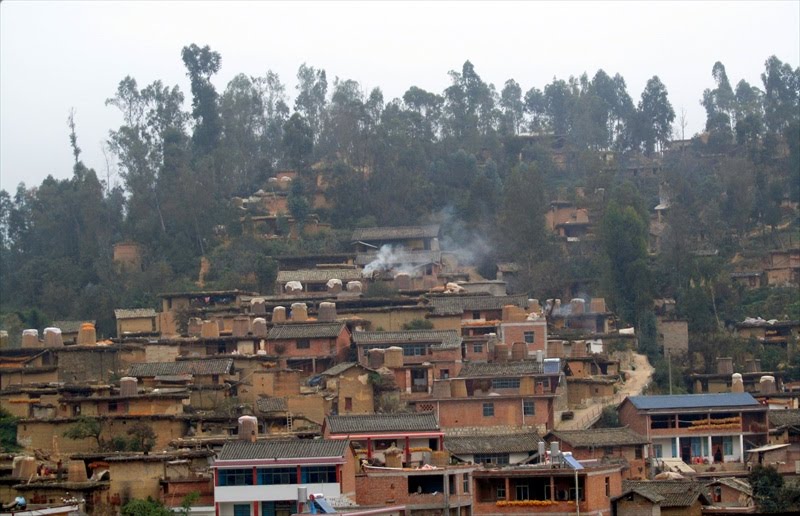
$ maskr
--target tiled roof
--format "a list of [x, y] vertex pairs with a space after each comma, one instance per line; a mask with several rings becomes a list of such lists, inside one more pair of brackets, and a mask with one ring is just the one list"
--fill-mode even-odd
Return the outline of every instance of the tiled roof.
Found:
[[271, 340], [293, 339], [304, 338], [336, 338], [341, 332], [345, 325], [342, 323], [290, 323], [286, 324], [279, 324], [274, 326], [269, 330], [267, 339]]
[[772, 428], [778, 428], [788, 426], [796, 426], [800, 427], [800, 410], [796, 409], [792, 409], [790, 410], [772, 410], [768, 411], [769, 425]]
[[267, 397], [262, 397], [257, 399], [256, 406], [258, 410], [265, 413], [276, 412], [283, 412], [287, 411], [287, 402], [285, 398]]
[[193, 360], [169, 362], [149, 363], [144, 363], [132, 364], [129, 370], [129, 376], [136, 377], [172, 376], [179, 375], [222, 375], [231, 374], [233, 367], [233, 359], [212, 359], [210, 360]]
[[460, 348], [462, 339], [457, 330], [407, 330], [405, 331], [362, 331], [353, 333], [353, 340], [357, 345], [376, 344], [385, 344], [400, 345], [404, 343], [439, 343], [432, 348], [436, 349], [449, 349]]
[[601, 428], [588, 430], [552, 431], [547, 437], [551, 436], [556, 440], [562, 441], [568, 443], [574, 447], [584, 448], [627, 445], [643, 445], [648, 443], [648, 439], [628, 428]]
[[150, 308], [139, 308], [135, 309], [114, 309], [115, 317], [118, 320], [123, 319], [142, 318], [146, 318], [155, 317], [156, 313], [154, 309]]
[[302, 283], [306, 283], [310, 282], [321, 283], [327, 282], [331, 279], [338, 279], [343, 282], [361, 280], [362, 276], [360, 269], [347, 268], [343, 269], [311, 269], [289, 270], [283, 270], [278, 273], [276, 281], [281, 284], [291, 281], [298, 281]]
[[241, 440], [227, 442], [223, 447], [218, 456], [218, 461], [265, 459], [336, 458], [343, 457], [349, 444], [347, 440], [299, 439], [294, 440], [269, 440], [252, 442]]
[[476, 432], [472, 435], [446, 435], [444, 439], [444, 448], [454, 454], [499, 453], [517, 453], [537, 451], [539, 442], [543, 439], [534, 431], [521, 433], [518, 429], [516, 433], [508, 433], [498, 432], [490, 435], [485, 432]]
[[319, 374], [323, 376], [337, 376], [353, 367], [359, 366], [359, 364], [355, 362], [344, 362], [335, 365]]
[[[390, 263], [397, 263], [419, 265], [441, 262], [441, 251], [436, 251], [424, 250], [412, 251], [401, 248], [393, 251], [393, 256], [390, 260]], [[362, 266], [369, 264], [376, 259], [378, 252], [373, 250], [373, 252], [357, 253], [355, 264]]]
[[503, 296], [480, 295], [466, 296], [458, 296], [442, 295], [429, 297], [429, 305], [433, 307], [433, 313], [436, 315], [455, 315], [464, 313], [465, 311], [498, 310], [502, 309], [505, 305], [513, 305], [524, 308], [527, 307], [527, 296], [523, 295]]
[[708, 501], [707, 489], [703, 483], [677, 480], [673, 481], [641, 481], [623, 480], [623, 493], [629, 491], [635, 491], [641, 493], [649, 493], [655, 497], [661, 496], [663, 499], [660, 503], [661, 508], [670, 507], [688, 507], [695, 503], [699, 497], [703, 497], [707, 503]]
[[439, 426], [435, 416], [432, 412], [414, 413], [371, 414], [355, 415], [331, 415], [326, 418], [328, 428], [332, 434], [345, 434], [373, 432], [431, 431], [439, 431]]
[[752, 488], [749, 482], [743, 479], [732, 477], [721, 477], [717, 479], [706, 485], [710, 486], [717, 483], [725, 485], [733, 489], [741, 492], [749, 496], [752, 496]]
[[497, 363], [471, 362], [464, 365], [456, 378], [503, 377], [516, 377], [542, 373], [542, 364], [532, 360], [525, 360], [523, 361], [511, 361], [504, 363]]
[[718, 407], [749, 406], [761, 406], [750, 393], [717, 393], [715, 394], [658, 395], [650, 396], [631, 396], [627, 398], [635, 407], [642, 410], [661, 409], [688, 409]]
[[74, 333], [78, 332], [80, 328], [83, 323], [88, 323], [95, 324], [96, 320], [88, 320], [84, 321], [76, 320], [62, 320], [53, 322], [51, 326], [61, 329], [63, 333]]
[[424, 226], [408, 226], [386, 227], [359, 228], [354, 230], [352, 237], [352, 241], [397, 240], [403, 239], [426, 238], [435, 238], [439, 236], [440, 225], [426, 225]]

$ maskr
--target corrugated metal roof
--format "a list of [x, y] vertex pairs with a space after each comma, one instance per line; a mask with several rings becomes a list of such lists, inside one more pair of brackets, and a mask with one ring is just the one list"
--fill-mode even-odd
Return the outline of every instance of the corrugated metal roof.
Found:
[[352, 236], [352, 241], [398, 240], [403, 239], [426, 238], [434, 238], [438, 237], [440, 230], [440, 225], [412, 226], [380, 227], [362, 228], [355, 229]]
[[331, 415], [326, 418], [328, 428], [332, 434], [343, 434], [385, 432], [420, 431], [439, 431], [439, 426], [434, 413], [430, 412], [414, 413], [371, 414], [355, 415]]
[[552, 431], [549, 435], [560, 441], [568, 443], [574, 447], [579, 447], [583, 448], [590, 447], [618, 446], [623, 445], [643, 445], [648, 443], [648, 439], [628, 428], [600, 428], [588, 430]]
[[311, 269], [289, 270], [283, 270], [278, 273], [276, 281], [279, 283], [285, 283], [291, 281], [298, 281], [302, 283], [314, 282], [321, 283], [329, 281], [331, 279], [338, 279], [344, 282], [350, 281], [361, 280], [362, 276], [360, 269], [346, 268], [344, 269]]
[[713, 407], [754, 406], [761, 406], [750, 393], [743, 393], [688, 394], [684, 395], [664, 395], [642, 396], [630, 396], [628, 398], [635, 407], [642, 410], [665, 409], [687, 409]]
[[349, 444], [347, 440], [302, 439], [294, 440], [269, 440], [252, 442], [241, 440], [227, 442], [223, 447], [218, 456], [219, 461], [266, 459], [326, 458], [340, 458], [344, 456]]
[[268, 340], [296, 339], [301, 338], [336, 338], [342, 331], [345, 326], [344, 323], [288, 323], [273, 326], [268, 333]]
[[148, 318], [156, 316], [156, 311], [151, 308], [138, 308], [134, 309], [114, 309], [115, 317], [118, 320], [122, 319], [143, 318]]
[[532, 360], [526, 360], [522, 361], [512, 361], [504, 363], [492, 363], [472, 362], [465, 364], [456, 378], [499, 377], [516, 377], [543, 373], [542, 364]]
[[192, 360], [171, 362], [145, 363], [132, 364], [127, 375], [135, 377], [175, 376], [180, 375], [221, 375], [232, 374], [233, 366], [233, 359], [213, 359], [209, 360]]
[[361, 331], [353, 333], [353, 340], [357, 345], [380, 344], [401, 345], [404, 343], [435, 343], [434, 349], [450, 349], [459, 348], [463, 339], [456, 330], [407, 330], [405, 331]]
[[484, 295], [462, 296], [457, 296], [442, 295], [429, 297], [429, 305], [433, 307], [433, 313], [436, 315], [455, 315], [462, 314], [467, 311], [494, 310], [499, 310], [508, 305], [514, 305], [523, 308], [527, 307], [527, 295], [499, 296]]

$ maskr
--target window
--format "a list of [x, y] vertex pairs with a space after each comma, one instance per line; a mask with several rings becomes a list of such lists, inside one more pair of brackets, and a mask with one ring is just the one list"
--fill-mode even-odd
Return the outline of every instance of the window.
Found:
[[463, 475], [463, 483], [462, 490], [464, 494], [466, 494], [470, 492], [470, 485], [469, 476], [466, 472]]
[[605, 477], [605, 493], [606, 497], [610, 497], [610, 477]]
[[310, 340], [308, 339], [298, 339], [296, 342], [296, 349], [310, 349]]
[[472, 319], [474, 320], [481, 319], [481, 316], [480, 311], [473, 311], [472, 314]]
[[483, 405], [482, 412], [484, 417], [493, 417], [494, 415], [494, 407], [493, 403], [483, 403]]
[[535, 414], [535, 401], [533, 400], [524, 400], [523, 403], [523, 415], [528, 416], [534, 416]]
[[301, 467], [301, 483], [337, 483], [336, 466], [330, 465], [332, 466], [317, 466]]
[[526, 331], [523, 333], [524, 337], [524, 342], [528, 344], [534, 344], [535, 334], [533, 331]]
[[345, 397], [344, 402], [344, 407], [345, 411], [351, 411], [353, 410], [352, 397]]
[[530, 500], [529, 486], [526, 484], [517, 484], [515, 489], [516, 495], [516, 500]]
[[473, 352], [476, 353], [482, 353], [483, 351], [483, 344], [478, 343], [474, 343], [476, 344], [473, 344]]
[[609, 446], [605, 446], [603, 452], [605, 456], [609, 456], [613, 455], [613, 447]]
[[449, 377], [449, 369], [442, 369], [440, 372], [440, 378], [443, 379], [448, 379]]
[[108, 404], [108, 412], [116, 412], [119, 410], [118, 406], [118, 402], [114, 401], [110, 401]]
[[456, 485], [456, 476], [457, 475], [453, 474], [448, 476], [448, 491], [449, 495], [455, 495], [457, 486]]
[[296, 467], [284, 467], [282, 468], [259, 468], [257, 471], [258, 485], [278, 485], [297, 484], [297, 472]]
[[249, 504], [233, 504], [233, 516], [251, 516], [251, 508]]
[[509, 464], [509, 453], [484, 453], [482, 454], [474, 454], [473, 461], [477, 464], [486, 464], [505, 465]]
[[723, 454], [728, 456], [733, 455], [733, 437], [731, 436], [724, 436], [723, 439]]
[[520, 386], [520, 378], [492, 378], [492, 389], [518, 389]]
[[411, 344], [403, 346], [403, 352], [404, 356], [424, 356], [428, 354], [428, 346], [425, 344]]
[[662, 458], [663, 456], [663, 449], [661, 444], [654, 444], [653, 447], [653, 452], [655, 457], [658, 458]]
[[642, 446], [636, 446], [635, 449], [635, 459], [642, 459], [643, 457], [643, 450]]
[[237, 469], [219, 469], [219, 486], [236, 486], [253, 485], [253, 473], [252, 469], [241, 468]]
[[504, 485], [497, 485], [496, 490], [496, 497], [498, 500], [502, 500], [506, 498], [506, 494], [505, 487]]

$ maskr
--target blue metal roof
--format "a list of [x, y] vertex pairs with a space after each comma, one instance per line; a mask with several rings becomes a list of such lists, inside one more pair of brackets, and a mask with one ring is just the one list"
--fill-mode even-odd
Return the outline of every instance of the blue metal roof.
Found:
[[690, 394], [684, 395], [664, 395], [642, 396], [631, 396], [628, 398], [636, 408], [645, 410], [652, 409], [686, 409], [737, 406], [760, 406], [759, 402], [749, 393], [743, 393]]

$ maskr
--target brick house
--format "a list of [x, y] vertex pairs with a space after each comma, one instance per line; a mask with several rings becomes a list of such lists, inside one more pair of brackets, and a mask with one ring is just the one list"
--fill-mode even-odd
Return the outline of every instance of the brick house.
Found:
[[444, 447], [456, 460], [467, 463], [502, 466], [526, 463], [538, 454], [539, 443], [543, 441], [533, 427], [523, 427], [504, 426], [500, 427], [469, 427], [448, 429], [444, 439]]
[[419, 411], [434, 411], [443, 429], [465, 426], [535, 426], [545, 431], [553, 428], [554, 422], [553, 404], [562, 374], [557, 366], [547, 373], [542, 364], [535, 361], [520, 361], [465, 364], [458, 376], [438, 381], [429, 397], [408, 401]]
[[[401, 392], [412, 393], [429, 393], [435, 379], [445, 379], [459, 374], [462, 364], [462, 339], [456, 330], [406, 330], [404, 331], [383, 331], [353, 332], [353, 340], [357, 348], [359, 363], [373, 368], [388, 367], [394, 372], [397, 384]], [[386, 354], [379, 353], [370, 359], [370, 350], [377, 349], [385, 350], [391, 347], [398, 347], [402, 349], [402, 362], [386, 359]]]
[[614, 513], [618, 516], [636, 516], [644, 514], [684, 516], [700, 516], [703, 512], [703, 506], [712, 504], [708, 489], [704, 483], [681, 480], [638, 481], [630, 480], [624, 480], [622, 487], [622, 494], [613, 498], [612, 503]]
[[387, 462], [383, 451], [393, 446], [402, 450], [404, 463], [409, 464], [413, 462], [421, 464], [424, 458], [424, 454], [442, 450], [444, 436], [433, 413], [395, 413], [388, 414], [330, 415], [325, 418], [322, 433], [325, 439], [349, 439], [356, 449], [360, 458], [375, 459], [383, 463]]
[[389, 504], [397, 504], [405, 507], [409, 515], [435, 515], [468, 516], [473, 514], [473, 500], [471, 492], [473, 471], [476, 466], [464, 465], [452, 466], [452, 465], [427, 468], [390, 468], [365, 466], [356, 477], [356, 502], [363, 507], [380, 507]]
[[574, 514], [611, 515], [611, 500], [622, 492], [621, 466], [614, 464], [576, 464], [577, 469], [557, 461], [553, 463], [487, 469], [483, 468], [473, 472], [474, 484], [473, 514], [497, 516], [507, 514]]
[[621, 424], [646, 437], [651, 444], [649, 456], [655, 459], [680, 459], [687, 464], [692, 464], [695, 469], [703, 469], [703, 464], [736, 463], [744, 465], [746, 450], [766, 444], [768, 427], [767, 420], [767, 406], [760, 404], [750, 393], [720, 393], [710, 394], [643, 396], [629, 396], [617, 408]]
[[234, 382], [238, 380], [238, 376], [233, 364], [233, 359], [209, 359], [205, 360], [183, 360], [172, 362], [144, 363], [132, 364], [128, 371], [128, 376], [136, 378], [142, 386], [153, 387], [164, 381], [171, 382], [177, 379], [176, 377], [187, 377], [190, 383], [211, 386], [222, 385], [226, 382]]
[[291, 270], [282, 270], [278, 272], [276, 279], [276, 293], [280, 294], [284, 293], [284, 288], [287, 283], [291, 281], [295, 281], [301, 283], [304, 293], [328, 292], [327, 282], [333, 279], [339, 279], [344, 286], [350, 281], [363, 281], [360, 269], [351, 268], [322, 268]]
[[764, 269], [767, 277], [767, 284], [770, 286], [793, 286], [797, 287], [800, 283], [800, 248], [793, 248], [782, 250], [774, 250], [770, 252], [769, 256], [765, 261], [765, 265]]
[[437, 319], [445, 319], [456, 318], [459, 322], [462, 336], [467, 337], [492, 333], [499, 334], [498, 326], [503, 319], [503, 308], [510, 305], [524, 309], [528, 308], [528, 299], [526, 295], [494, 296], [483, 294], [475, 295], [432, 295], [428, 297], [428, 306], [432, 307], [432, 311], [429, 317], [437, 328]]
[[373, 370], [354, 362], [345, 362], [336, 365], [320, 373], [322, 379], [325, 399], [332, 398], [333, 414], [370, 414], [374, 412], [374, 394], [370, 374], [376, 374]]
[[269, 331], [267, 337], [267, 353], [286, 359], [288, 367], [302, 370], [310, 374], [319, 373], [340, 362], [346, 361], [350, 346], [351, 336], [349, 331], [344, 323], [287, 323], [274, 325]]
[[230, 441], [224, 445], [212, 467], [214, 471], [214, 503], [216, 514], [220, 516], [287, 516], [298, 512], [298, 488], [306, 487], [308, 494], [322, 493], [327, 499], [343, 496], [355, 499], [355, 457], [347, 440], [299, 440], [267, 440], [252, 442], [245, 440]]
[[158, 320], [158, 314], [151, 308], [140, 308], [136, 309], [115, 309], [114, 311], [116, 322], [116, 333], [118, 337], [122, 337], [127, 334], [146, 335], [156, 335], [159, 333]]
[[571, 452], [574, 457], [580, 461], [591, 459], [605, 460], [612, 459], [621, 459], [627, 464], [623, 469], [623, 478], [632, 479], [645, 479], [648, 472], [646, 466], [648, 442], [647, 438], [627, 428], [597, 428], [586, 430], [554, 430], [544, 437], [547, 442], [560, 442], [560, 450]]
[[582, 208], [577, 208], [571, 201], [555, 200], [550, 202], [550, 208], [545, 214], [545, 218], [546, 226], [553, 232], [564, 238], [579, 238], [586, 235], [591, 226], [589, 219], [588, 209]]
[[409, 251], [426, 250], [439, 251], [440, 225], [434, 224], [433, 225], [415, 226], [380, 227], [358, 228], [352, 233], [351, 241], [357, 252], [368, 252], [376, 250], [385, 245], [396, 247], [402, 247]]
[[786, 348], [793, 337], [795, 339], [800, 338], [800, 321], [766, 321], [762, 319], [750, 319], [741, 323], [737, 323], [735, 327], [735, 335], [745, 339], [752, 338], [766, 345], [776, 345]]

